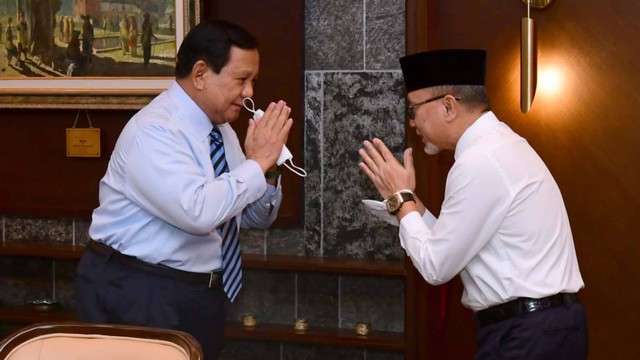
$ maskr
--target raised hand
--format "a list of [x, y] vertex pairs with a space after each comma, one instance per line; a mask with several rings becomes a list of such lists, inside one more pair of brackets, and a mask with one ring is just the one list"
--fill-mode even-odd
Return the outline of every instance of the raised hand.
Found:
[[260, 120], [250, 120], [245, 141], [245, 152], [248, 159], [255, 160], [261, 167], [264, 173], [273, 166], [281, 153], [283, 145], [286, 143], [293, 121], [289, 116], [291, 110], [282, 99], [277, 103], [271, 103]]
[[375, 138], [371, 141], [364, 141], [359, 153], [363, 160], [359, 165], [360, 169], [367, 175], [381, 195], [385, 199], [391, 194], [401, 190], [407, 189], [413, 191], [415, 190], [415, 170], [413, 166], [412, 148], [405, 149], [403, 159], [404, 165], [398, 161], [384, 143], [379, 138]]

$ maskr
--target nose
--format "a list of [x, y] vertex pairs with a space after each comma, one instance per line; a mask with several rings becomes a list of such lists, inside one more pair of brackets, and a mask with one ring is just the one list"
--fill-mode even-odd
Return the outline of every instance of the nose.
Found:
[[249, 98], [253, 97], [254, 90], [253, 88], [253, 84], [251, 81], [247, 81], [247, 82], [243, 88], [241, 94], [242, 97], [245, 98], [249, 97]]
[[415, 120], [410, 118], [410, 119], [409, 123], [410, 127], [414, 128], [416, 127]]

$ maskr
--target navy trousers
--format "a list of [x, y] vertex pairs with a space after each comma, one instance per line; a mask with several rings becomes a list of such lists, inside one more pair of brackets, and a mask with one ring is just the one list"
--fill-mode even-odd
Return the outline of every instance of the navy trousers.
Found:
[[207, 284], [197, 284], [181, 282], [174, 279], [139, 269], [128, 264], [117, 261], [110, 257], [87, 250], [82, 256], [77, 269], [75, 283], [75, 294], [78, 320], [82, 322], [127, 324], [181, 330], [194, 336], [202, 346], [206, 360], [218, 359], [223, 344], [227, 299], [221, 287], [208, 288]]
[[588, 341], [586, 317], [582, 303], [575, 303], [570, 305], [566, 305], [529, 313], [480, 328], [477, 335], [478, 351], [474, 360], [583, 360], [587, 358]]

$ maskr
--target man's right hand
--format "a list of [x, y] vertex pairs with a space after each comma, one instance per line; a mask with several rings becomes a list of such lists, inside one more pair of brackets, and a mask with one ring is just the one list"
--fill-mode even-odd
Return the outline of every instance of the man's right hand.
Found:
[[360, 169], [367, 175], [381, 195], [385, 199], [395, 192], [405, 189], [415, 191], [415, 171], [413, 165], [412, 148], [406, 149], [404, 153], [404, 165], [397, 160], [393, 154], [380, 139], [376, 138], [371, 141], [364, 141], [363, 146], [359, 151], [363, 161], [359, 163]]
[[283, 145], [286, 143], [293, 121], [289, 116], [291, 109], [281, 100], [277, 103], [271, 103], [266, 110], [263, 116], [258, 121], [250, 119], [244, 146], [247, 159], [251, 159], [257, 162], [265, 172], [274, 165], [282, 150]]

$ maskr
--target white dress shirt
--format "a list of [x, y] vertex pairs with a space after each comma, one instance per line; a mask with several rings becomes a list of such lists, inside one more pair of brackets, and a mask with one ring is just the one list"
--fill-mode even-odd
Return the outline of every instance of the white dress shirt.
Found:
[[213, 127], [209, 119], [175, 81], [171, 86], [135, 115], [124, 127], [113, 152], [105, 175], [101, 180], [99, 190], [100, 206], [94, 210], [89, 231], [90, 237], [124, 253], [153, 264], [160, 264], [187, 271], [204, 273], [221, 268], [221, 236], [216, 228], [236, 215], [238, 226], [266, 228], [275, 220], [282, 198], [281, 188], [268, 185], [260, 167], [256, 162], [245, 158], [236, 134], [229, 124], [218, 125], [223, 138], [226, 157], [230, 170], [216, 179], [210, 157], [210, 133]]
[[443, 284], [459, 273], [464, 286], [462, 304], [476, 311], [520, 297], [540, 298], [562, 292], [576, 292], [584, 286], [579, 269], [567, 214], [559, 188], [542, 160], [526, 141], [497, 119], [491, 111], [478, 118], [464, 133], [455, 148], [455, 163], [448, 174], [444, 200], [438, 219], [427, 211], [422, 218], [417, 211], [407, 214], [400, 222], [400, 236], [402, 245], [423, 277], [431, 284]]

